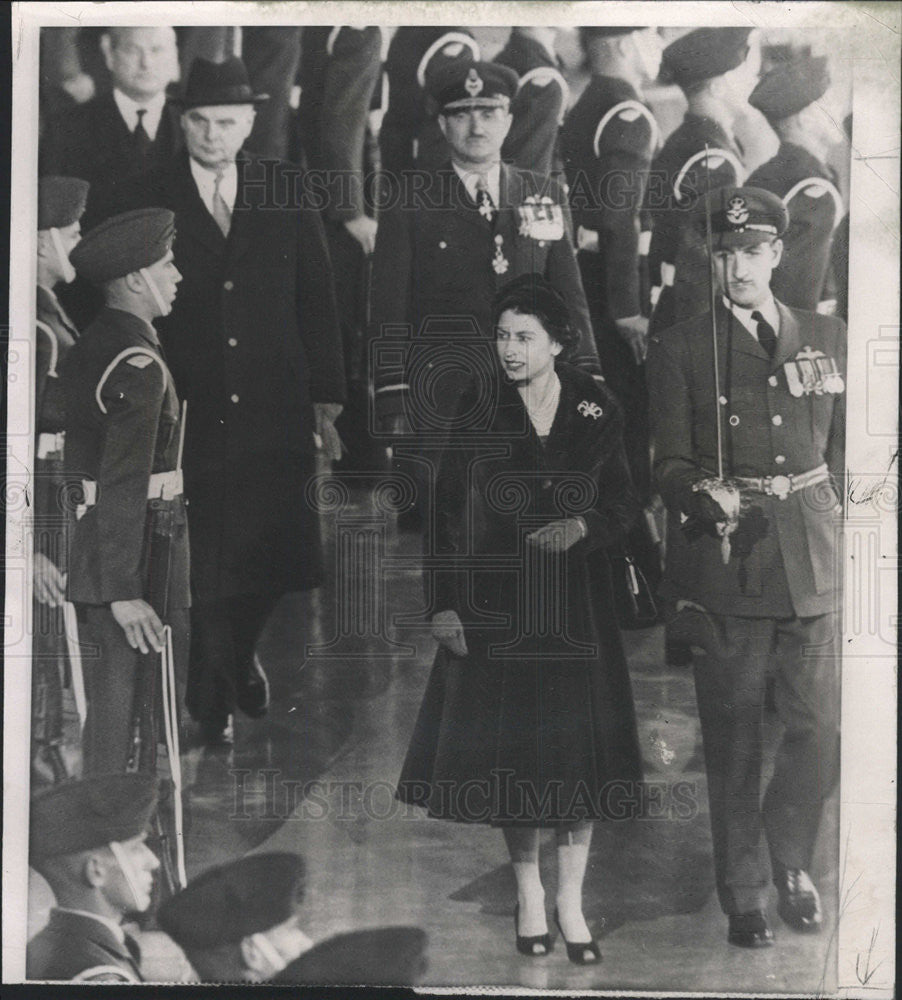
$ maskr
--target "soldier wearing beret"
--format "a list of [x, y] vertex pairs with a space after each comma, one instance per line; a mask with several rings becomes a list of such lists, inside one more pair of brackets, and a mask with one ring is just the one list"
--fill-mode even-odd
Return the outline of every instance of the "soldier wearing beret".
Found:
[[66, 781], [38, 793], [31, 801], [29, 864], [45, 878], [57, 899], [47, 924], [27, 945], [27, 977], [31, 980], [61, 980], [130, 983], [141, 982], [139, 945], [120, 925], [125, 914], [143, 912], [150, 906], [154, 872], [161, 864], [145, 843], [146, 831], [156, 803], [156, 780], [148, 774], [104, 774], [78, 781]]
[[447, 160], [449, 153], [447, 143], [430, 111], [426, 80], [452, 62], [480, 60], [480, 49], [469, 29], [463, 27], [401, 26], [393, 34], [386, 57], [385, 68], [388, 84], [388, 105], [380, 128], [379, 143], [383, 170], [394, 177], [417, 166], [423, 169], [436, 169]]
[[651, 331], [660, 331], [683, 319], [704, 312], [707, 307], [706, 260], [702, 246], [689, 218], [701, 195], [710, 188], [743, 183], [745, 175], [741, 151], [733, 135], [733, 124], [748, 107], [748, 97], [755, 83], [750, 55], [750, 28], [698, 28], [672, 42], [663, 53], [663, 74], [683, 90], [689, 106], [682, 124], [672, 133], [652, 163], [646, 204], [653, 223], [649, 252], [652, 311]]
[[642, 299], [640, 264], [645, 262], [650, 234], [641, 216], [651, 162], [659, 144], [658, 124], [640, 93], [644, 84], [657, 78], [661, 57], [659, 34], [653, 28], [581, 27], [580, 36], [593, 77], [567, 117], [562, 133], [573, 216], [578, 236], [578, 260], [589, 303], [604, 377], [623, 405], [627, 417], [625, 434], [633, 481], [644, 500], [649, 494], [647, 403], [643, 366], [647, 345], [647, 304]]
[[182, 949], [202, 982], [259, 982], [271, 979], [313, 944], [299, 925], [299, 913], [304, 893], [305, 865], [300, 855], [286, 853], [253, 854], [222, 866], [210, 869], [191, 880], [187, 888], [163, 902], [157, 914], [159, 925]]
[[[555, 181], [501, 162], [501, 147], [511, 126], [510, 106], [517, 87], [517, 75], [509, 68], [492, 63], [456, 61], [429, 79], [430, 92], [438, 113], [438, 123], [451, 148], [451, 161], [440, 170], [409, 173], [392, 179], [379, 227], [374, 260], [371, 336], [374, 368], [376, 418], [386, 426], [405, 421], [414, 434], [443, 428], [457, 406], [461, 390], [480, 358], [491, 365], [491, 303], [498, 288], [521, 274], [538, 273], [547, 278], [568, 304], [579, 339], [573, 362], [593, 374], [601, 372], [571, 237], [571, 223], [563, 191]], [[413, 500], [410, 527], [421, 526], [426, 497], [420, 495]]]
[[53, 290], [76, 276], [68, 255], [81, 237], [80, 221], [88, 193], [88, 182], [76, 178], [49, 176], [39, 180], [38, 201], [37, 280], [35, 363], [35, 432], [33, 669], [32, 682], [32, 743], [33, 777], [38, 781], [59, 780], [67, 775], [61, 754], [62, 734], [62, 675], [66, 662], [66, 633], [63, 612], [66, 581], [65, 507], [60, 492], [64, 485], [63, 456], [65, 409], [59, 374], [60, 367], [79, 334]]
[[562, 73], [562, 64], [555, 50], [558, 29], [552, 26], [512, 27], [507, 44], [494, 58], [493, 62], [513, 68], [519, 78], [516, 93], [511, 106], [513, 121], [502, 148], [502, 160], [516, 166], [543, 175], [562, 177], [563, 165], [558, 139], [560, 127], [570, 102], [570, 88]]
[[173, 262], [174, 219], [166, 209], [144, 209], [111, 218], [88, 232], [71, 256], [77, 272], [102, 290], [107, 305], [68, 354], [63, 375], [66, 404], [66, 475], [81, 485], [70, 536], [68, 598], [77, 606], [83, 643], [98, 650], [95, 658], [83, 657], [88, 708], [83, 737], [85, 774], [153, 768], [157, 727], [152, 699], [147, 694], [159, 669], [158, 655], [171, 647], [164, 626], [169, 626], [176, 675], [183, 682], [188, 642], [188, 535], [180, 464], [182, 432], [179, 399], [151, 321], [170, 311], [181, 277]]
[[[652, 337], [648, 360], [656, 480], [669, 512], [666, 596], [705, 617], [712, 627], [706, 655], [696, 662], [696, 689], [705, 750], [718, 897], [729, 920], [729, 942], [744, 947], [768, 946], [774, 938], [767, 922], [768, 881], [775, 882], [781, 919], [798, 932], [818, 932], [822, 919], [819, 895], [809, 874], [824, 799], [837, 784], [839, 762], [836, 539], [840, 524], [844, 446], [846, 327], [837, 319], [788, 307], [771, 294], [771, 275], [780, 264], [788, 218], [783, 201], [763, 189], [731, 187], [709, 194], [718, 295], [715, 316], [720, 396], [715, 395], [711, 313], [695, 317]], [[775, 701], [784, 730], [776, 755], [775, 770], [762, 801], [760, 783], [763, 751], [762, 719], [767, 676], [775, 675]]]
[[780, 139], [780, 147], [775, 157], [755, 170], [748, 180], [749, 185], [767, 189], [782, 198], [789, 212], [790, 224], [783, 238], [784, 252], [780, 267], [774, 274], [773, 291], [780, 300], [796, 308], [829, 312], [835, 307], [835, 293], [830, 266], [833, 235], [845, 212], [835, 173], [826, 163], [829, 150], [843, 137], [836, 124], [819, 103], [831, 84], [827, 57], [795, 59], [778, 65], [763, 77], [748, 102], [763, 113]]

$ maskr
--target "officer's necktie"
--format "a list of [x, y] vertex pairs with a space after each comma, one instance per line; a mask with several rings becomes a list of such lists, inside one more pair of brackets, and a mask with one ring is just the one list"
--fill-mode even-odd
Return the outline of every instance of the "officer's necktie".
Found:
[[224, 237], [228, 237], [231, 223], [231, 212], [222, 195], [220, 189], [223, 177], [222, 172], [217, 172], [214, 187], [212, 203], [212, 211], [213, 217], [222, 232]]
[[144, 108], [137, 109], [137, 122], [133, 134], [133, 138], [136, 151], [140, 157], [144, 157], [149, 153], [152, 146], [152, 142], [143, 124], [143, 119], [147, 112]]
[[776, 351], [777, 341], [777, 337], [773, 328], [764, 318], [760, 311], [756, 311], [752, 312], [751, 317], [757, 324], [757, 331], [759, 343], [765, 350], [770, 358], [773, 358]]
[[476, 186], [476, 202], [479, 212], [488, 223], [492, 224], [495, 213], [495, 207], [487, 185], [486, 179], [481, 175], [477, 177]]

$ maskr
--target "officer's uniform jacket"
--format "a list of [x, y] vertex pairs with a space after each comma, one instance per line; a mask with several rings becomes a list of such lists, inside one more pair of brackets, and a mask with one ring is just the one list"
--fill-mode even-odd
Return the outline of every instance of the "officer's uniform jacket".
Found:
[[[691, 542], [679, 528], [695, 482], [718, 472], [710, 313], [686, 321], [652, 338], [647, 364], [653, 437], [654, 473], [669, 514], [666, 596], [698, 602], [710, 612], [753, 618], [812, 616], [833, 611], [836, 598], [835, 538], [844, 465], [845, 373], [846, 330], [838, 319], [777, 304], [781, 321], [774, 360], [720, 300], [716, 311], [721, 375], [725, 477], [785, 477], [809, 472], [826, 463], [833, 480], [802, 488], [782, 499], [759, 492], [746, 493], [748, 501], [758, 508], [758, 516], [741, 519], [728, 565], [723, 565], [720, 540], [705, 534]], [[818, 388], [801, 384], [812, 352], [821, 352], [820, 372], [831, 370], [831, 358], [841, 378], [822, 379]], [[742, 532], [757, 539], [745, 555]]]
[[67, 477], [83, 484], [72, 499], [75, 517], [71, 535], [68, 598], [77, 603], [99, 605], [121, 600], [150, 599], [151, 555], [148, 533], [156, 509], [162, 504], [172, 516], [168, 562], [168, 606], [174, 609], [188, 607], [188, 536], [183, 496], [167, 487], [150, 499], [151, 475], [172, 472], [177, 468], [180, 432], [180, 408], [176, 389], [153, 328], [137, 316], [107, 306], [84, 333], [67, 357], [63, 375], [66, 401], [66, 438], [65, 461]]
[[[598, 359], [571, 237], [571, 223], [563, 192], [556, 182], [502, 163], [500, 178], [500, 202], [491, 223], [480, 213], [450, 163], [443, 170], [429, 173], [416, 172], [402, 177], [400, 189], [392, 192], [391, 207], [381, 216], [374, 259], [371, 341], [395, 341], [390, 350], [372, 349], [377, 413], [382, 416], [403, 412], [403, 396], [423, 386], [409, 386], [413, 357], [398, 355], [405, 339], [423, 342], [433, 328], [454, 318], [450, 347], [462, 331], [491, 340], [491, 305], [496, 292], [513, 278], [538, 271], [555, 286], [570, 307], [572, 321], [581, 337], [572, 362], [593, 374], [599, 374]], [[529, 230], [523, 219], [539, 210], [542, 197], [555, 221]], [[452, 413], [459, 400], [451, 398]]]
[[624, 79], [595, 75], [567, 116], [561, 135], [568, 179], [570, 204], [575, 227], [597, 234], [598, 250], [581, 253], [581, 265], [592, 270], [595, 278], [587, 292], [612, 319], [641, 314], [644, 306], [640, 296], [640, 219], [652, 158], [658, 147], [659, 130], [655, 119], [633, 86]]
[[402, 26], [393, 34], [386, 58], [385, 69], [388, 82], [388, 106], [382, 122], [379, 139], [383, 170], [397, 175], [416, 166], [426, 169], [438, 169], [450, 155], [447, 143], [431, 111], [425, 87], [427, 76], [439, 71], [444, 65], [462, 59], [479, 61], [480, 55], [479, 46], [468, 29], [459, 27]]
[[783, 199], [790, 216], [789, 227], [782, 237], [784, 250], [780, 265], [773, 275], [772, 289], [779, 300], [797, 308], [812, 310], [817, 308], [821, 301], [835, 298], [830, 264], [834, 231], [843, 217], [845, 209], [832, 170], [803, 148], [791, 143], [782, 142], [776, 156], [753, 172], [747, 181], [748, 185], [769, 190]]
[[518, 89], [511, 106], [513, 121], [502, 148], [502, 157], [504, 161], [542, 175], [559, 176], [563, 166], [558, 144], [558, 133], [569, 103], [569, 87], [561, 71], [561, 63], [539, 41], [513, 31], [507, 43], [492, 61], [513, 69], [519, 77]]
[[381, 28], [374, 26], [356, 28], [348, 26], [306, 26], [302, 35], [301, 74], [301, 97], [298, 115], [301, 142], [308, 169], [334, 172], [337, 184], [328, 184], [331, 195], [324, 209], [326, 219], [342, 222], [365, 214], [363, 175], [365, 139], [369, 111], [381, 68]]
[[85, 914], [55, 908], [51, 910], [49, 922], [28, 944], [26, 977], [30, 980], [137, 983], [143, 981], [139, 970], [140, 952], [137, 943], [127, 935], [123, 943], [105, 922]]
[[[653, 161], [647, 189], [646, 204], [652, 223], [649, 258], [652, 305], [656, 308], [652, 320], [653, 329], [659, 330], [709, 309], [708, 266], [703, 240], [692, 224], [691, 217], [700, 197], [708, 190], [743, 183], [745, 174], [740, 151], [734, 140], [713, 119], [687, 114], [682, 123], [671, 135]], [[707, 168], [705, 152], [706, 142], [708, 147]]]

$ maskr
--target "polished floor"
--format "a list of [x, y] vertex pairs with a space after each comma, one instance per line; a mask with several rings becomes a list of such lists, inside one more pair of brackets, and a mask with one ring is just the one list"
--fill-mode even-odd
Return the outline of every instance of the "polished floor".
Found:
[[[819, 936], [800, 936], [781, 924], [772, 901], [771, 916], [777, 939], [774, 948], [750, 952], [730, 946], [714, 890], [702, 749], [690, 670], [665, 667], [661, 629], [625, 633], [648, 780], [661, 790], [653, 818], [597, 825], [585, 887], [585, 913], [600, 941], [605, 961], [597, 967], [570, 966], [561, 941], [542, 959], [519, 957], [513, 943], [514, 878], [499, 830], [434, 821], [391, 798], [435, 649], [423, 625], [422, 568], [414, 536], [397, 533], [394, 516], [363, 487], [331, 493], [324, 518], [334, 569], [331, 584], [317, 593], [287, 596], [274, 613], [257, 650], [273, 685], [273, 708], [264, 720], [236, 719], [236, 744], [230, 751], [183, 747], [188, 876], [250, 851], [285, 850], [303, 852], [309, 871], [304, 917], [309, 935], [317, 940], [348, 929], [385, 924], [417, 924], [430, 933], [429, 967], [423, 986], [489, 985], [539, 989], [734, 993], [828, 993], [834, 988], [836, 903], [837, 803], [831, 800], [824, 818], [813, 875], [822, 890], [826, 926]], [[179, 951], [159, 932], [143, 933], [146, 979], [176, 981], [191, 973]], [[34, 933], [46, 918], [50, 891], [35, 874], [31, 881], [30, 930]], [[553, 834], [543, 846], [542, 869], [550, 908], [554, 896]], [[672, 789], [679, 786], [697, 809], [677, 808]], [[771, 719], [769, 735], [778, 736], [778, 723]]]

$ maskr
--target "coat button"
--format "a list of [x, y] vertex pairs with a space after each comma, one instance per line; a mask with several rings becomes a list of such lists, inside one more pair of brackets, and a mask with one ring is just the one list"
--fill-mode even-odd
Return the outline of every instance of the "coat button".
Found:
[[781, 415], [777, 414], [772, 417], [772, 424], [775, 426], [781, 426], [783, 421]]
[[447, 242], [443, 240], [441, 240], [438, 245], [439, 245], [439, 248], [444, 249], [448, 248], [447, 247]]
[[542, 489], [550, 489], [552, 485], [552, 480], [547, 478], [542, 481]]
[[777, 455], [774, 460], [776, 464], [781, 465], [785, 463], [786, 459], [784, 455]]
[[231, 347], [236, 347], [238, 343], [238, 342], [236, 338], [229, 338], [228, 341], [228, 345]]
[[239, 401], [239, 396], [236, 394], [232, 394], [230, 398], [233, 403], [238, 403]]
[[223, 288], [227, 291], [231, 291], [234, 287], [234, 283], [230, 280], [226, 280], [223, 284]]
[[735, 414], [730, 416], [729, 421], [730, 426], [735, 427], [740, 424], [740, 418]]
[[778, 384], [778, 380], [775, 375], [771, 375], [768, 379], [768, 384], [772, 387], [776, 387]]

